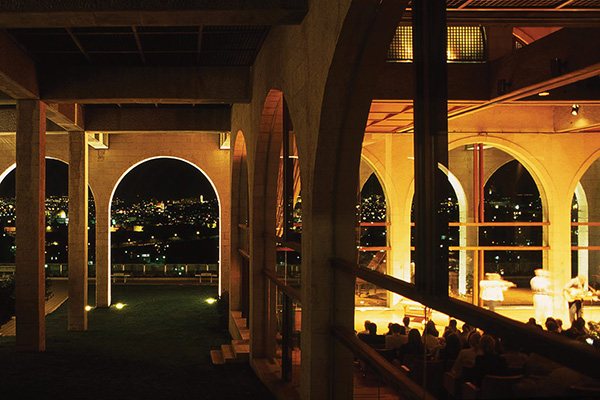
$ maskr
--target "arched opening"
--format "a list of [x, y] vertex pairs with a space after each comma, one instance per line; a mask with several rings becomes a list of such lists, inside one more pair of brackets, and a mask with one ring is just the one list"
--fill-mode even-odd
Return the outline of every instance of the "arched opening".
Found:
[[[62, 292], [67, 293], [67, 281], [61, 279], [69, 276], [68, 256], [69, 188], [68, 164], [62, 160], [46, 157], [45, 194], [45, 260], [46, 294]], [[16, 165], [14, 163], [0, 175], [0, 263], [3, 275], [14, 276], [15, 270], [16, 231], [15, 214]], [[88, 185], [88, 276], [95, 277], [95, 256], [95, 204], [92, 192]], [[14, 314], [14, 293], [11, 300], [1, 298], [2, 305], [0, 312], [0, 326]], [[6, 290], [2, 290], [2, 296], [11, 294]], [[3, 285], [5, 289], [11, 287]]]
[[[378, 176], [368, 163], [361, 161], [360, 180], [361, 185], [359, 209], [359, 246], [358, 261], [359, 265], [384, 274], [388, 273], [387, 265], [389, 246], [389, 232], [388, 228], [390, 224], [387, 215], [387, 203], [384, 188]], [[357, 277], [355, 307], [385, 307], [389, 304], [387, 291]]]
[[232, 187], [232, 227], [238, 227], [235, 231], [238, 235], [232, 235], [232, 241], [237, 241], [237, 246], [232, 243], [231, 272], [231, 281], [233, 286], [237, 282], [237, 290], [232, 290], [230, 294], [230, 301], [231, 309], [240, 312], [246, 323], [246, 328], [249, 328], [250, 308], [250, 270], [249, 260], [250, 256], [249, 241], [249, 215], [248, 168], [246, 142], [243, 134], [240, 130], [235, 138], [233, 152]]
[[581, 275], [585, 277], [592, 288], [600, 288], [600, 250], [600, 215], [600, 159], [596, 159], [587, 169], [580, 179], [575, 188], [572, 200], [571, 217], [571, 268], [572, 276]]
[[132, 166], [120, 178], [112, 191], [109, 210], [111, 221], [110, 249], [111, 253], [111, 272], [113, 276], [138, 277], [198, 278], [202, 281], [220, 282], [220, 204], [217, 192], [213, 184], [200, 168], [185, 160], [171, 157], [157, 157], [144, 160]]
[[[50, 277], [68, 277], [68, 164], [62, 160], [46, 157], [46, 199], [45, 203], [46, 225], [45, 235], [46, 247], [46, 274]], [[0, 229], [2, 229], [0, 240], [0, 264], [14, 264], [15, 236], [16, 231], [15, 226], [15, 163], [0, 175]], [[88, 186], [88, 263], [92, 267], [88, 269], [90, 277], [95, 275], [94, 265], [95, 231], [95, 210], [93, 193]]]
[[456, 246], [450, 243], [450, 250], [460, 249], [466, 263], [466, 281], [465, 294], [461, 296], [459, 291], [459, 298], [481, 305], [488, 305], [485, 300], [486, 294], [481, 292], [487, 283], [483, 283], [487, 274], [497, 273], [505, 280], [504, 284], [508, 288], [510, 282], [516, 284], [517, 288], [503, 291], [501, 305], [531, 305], [529, 282], [534, 275], [534, 270], [544, 266], [544, 253], [547, 249], [544, 239], [546, 226], [542, 194], [534, 177], [526, 167], [509, 153], [492, 145], [477, 143], [456, 147], [449, 152], [449, 168], [464, 187], [469, 206], [466, 220], [461, 220], [458, 225], [466, 230], [466, 243]]
[[[301, 288], [301, 241], [302, 231], [301, 188], [299, 156], [292, 122], [283, 93], [277, 90], [272, 90], [266, 100], [261, 124], [265, 129], [262, 133], [266, 148], [258, 151], [267, 151], [267, 157], [263, 179], [266, 187], [265, 196], [265, 232], [273, 232], [267, 234], [267, 239], [265, 255], [264, 267], [269, 278], [265, 295], [268, 299], [268, 312], [274, 325], [269, 327], [267, 340], [270, 353], [281, 362], [281, 379], [298, 387], [300, 376], [300, 337], [302, 312], [298, 294]], [[269, 253], [274, 250], [274, 255]]]

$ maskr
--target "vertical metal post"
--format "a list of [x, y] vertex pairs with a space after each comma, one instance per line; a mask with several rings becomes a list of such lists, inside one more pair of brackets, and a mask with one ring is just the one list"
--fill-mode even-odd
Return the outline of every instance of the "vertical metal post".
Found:
[[[478, 144], [479, 152], [479, 163], [477, 171], [478, 171], [479, 211], [479, 222], [482, 223], [484, 222], [484, 163], [483, 144]], [[479, 250], [479, 262], [478, 277], [477, 286], [484, 279], [485, 269], [484, 254], [484, 250]], [[483, 305], [482, 299], [479, 299], [478, 303], [479, 307]]]
[[283, 300], [282, 331], [282, 380], [287, 381], [292, 381], [292, 356], [291, 351], [292, 337], [292, 329], [293, 317], [292, 315], [293, 307], [291, 298], [284, 293], [282, 293]]
[[[479, 198], [480, 194], [479, 187], [479, 163], [478, 159], [479, 155], [479, 147], [477, 143], [473, 145], [473, 190], [472, 188], [473, 196], [473, 216], [475, 224], [479, 222]], [[473, 259], [473, 294], [472, 303], [475, 305], [480, 305], [479, 270], [479, 250], [474, 250]], [[480, 227], [476, 225], [476, 234], [477, 246], [479, 243]]]
[[290, 121], [288, 109], [284, 100], [283, 102], [283, 138], [282, 142], [283, 182], [283, 210], [284, 214], [283, 219], [283, 237], [285, 241], [291, 240], [292, 236], [293, 223], [293, 219], [294, 187], [293, 189], [294, 181], [293, 176], [294, 170], [290, 155]]
[[447, 178], [438, 165], [448, 166], [447, 80], [447, 34], [445, 1], [414, 1], [412, 5], [413, 9], [413, 45], [415, 80], [414, 116], [415, 196], [415, 282], [419, 290], [431, 295], [448, 296], [448, 215], [441, 205], [446, 198]]

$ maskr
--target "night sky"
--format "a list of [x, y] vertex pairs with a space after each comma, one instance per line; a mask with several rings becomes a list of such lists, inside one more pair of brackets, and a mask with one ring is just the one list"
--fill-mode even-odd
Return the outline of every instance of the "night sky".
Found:
[[[145, 162], [132, 169], [121, 181], [114, 196], [129, 202], [152, 199], [163, 200], [188, 198], [204, 196], [204, 200], [216, 199], [216, 195], [209, 181], [199, 170], [185, 162], [179, 160], [163, 158]], [[46, 159], [46, 196], [68, 196], [68, 165], [60, 161], [52, 159]], [[0, 197], [6, 198], [15, 197], [15, 172], [14, 170], [0, 183]]]
[[205, 200], [215, 199], [216, 195], [209, 181], [198, 169], [183, 161], [165, 158], [148, 161], [139, 165], [124, 176], [116, 190], [115, 197], [127, 201], [133, 202], [143, 199], [169, 200], [187, 198], [197, 198], [203, 195]]

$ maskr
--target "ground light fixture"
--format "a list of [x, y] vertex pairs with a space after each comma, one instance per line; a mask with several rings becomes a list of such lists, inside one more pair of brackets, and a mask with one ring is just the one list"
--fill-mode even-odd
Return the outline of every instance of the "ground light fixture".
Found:
[[572, 115], [578, 115], [579, 109], [579, 105], [575, 104], [573, 104], [571, 112]]
[[125, 305], [126, 304], [121, 303], [117, 303], [116, 305], [115, 303], [115, 307], [120, 310], [121, 309], [123, 309]]
[[210, 298], [206, 299], [206, 301], [208, 304], [212, 304], [216, 302], [217, 300], [214, 298]]

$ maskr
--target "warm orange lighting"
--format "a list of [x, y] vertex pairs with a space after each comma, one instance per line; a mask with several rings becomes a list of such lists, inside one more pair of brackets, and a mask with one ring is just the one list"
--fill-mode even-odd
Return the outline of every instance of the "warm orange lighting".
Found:
[[546, 92], [542, 92], [538, 93], [538, 96], [543, 97], [551, 95], [549, 94], [551, 93], [544, 91]]

